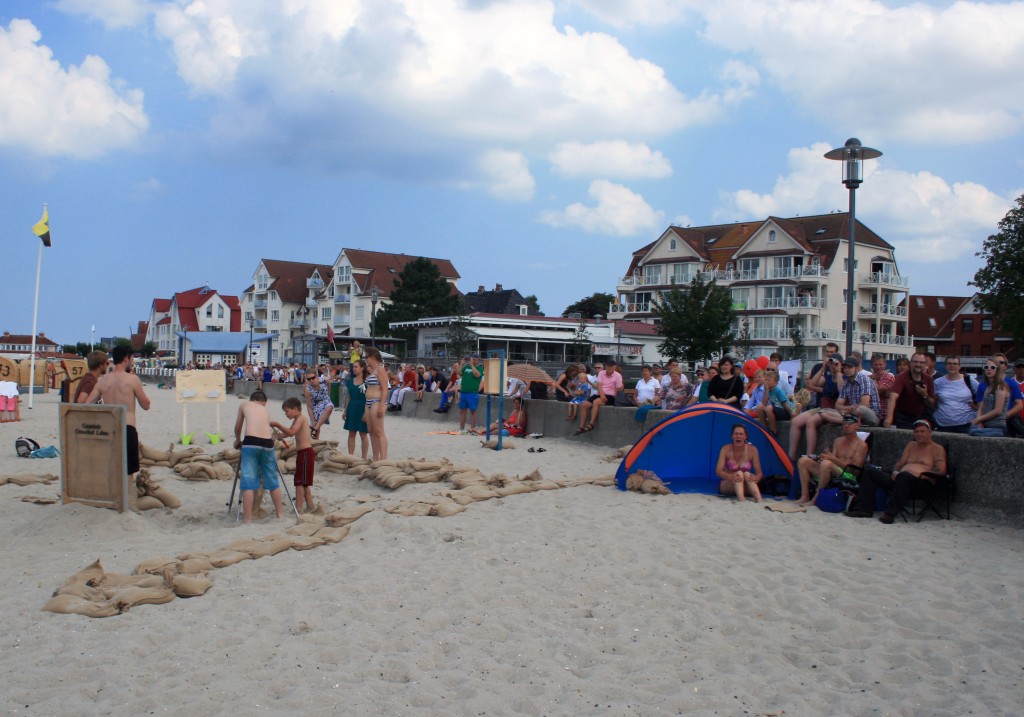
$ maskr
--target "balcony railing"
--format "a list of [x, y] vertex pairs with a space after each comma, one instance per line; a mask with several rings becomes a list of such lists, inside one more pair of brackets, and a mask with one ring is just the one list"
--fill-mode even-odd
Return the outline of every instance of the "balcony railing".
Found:
[[255, 300], [253, 303], [255, 309], [266, 309], [268, 304], [267, 300]]
[[870, 306], [859, 306], [859, 313], [865, 315], [876, 315], [902, 317], [907, 317], [907, 308], [904, 306], [899, 306], [891, 304], [871, 304]]
[[334, 304], [347, 303], [351, 301], [351, 294], [345, 293], [336, 293], [334, 299]]
[[[790, 338], [791, 329], [780, 327], [762, 327], [760, 328], [753, 328], [749, 329], [749, 338], [752, 340], [786, 340]], [[737, 332], [738, 336], [741, 332]]]
[[819, 265], [811, 265], [801, 269], [800, 278], [825, 278], [829, 276], [829, 271]]
[[795, 279], [802, 276], [802, 267], [778, 267], [768, 268], [766, 271], [766, 279]]
[[909, 278], [892, 272], [873, 272], [868, 274], [866, 279], [862, 283], [862, 285], [883, 285], [904, 288], [909, 287]]
[[651, 311], [651, 303], [646, 302], [644, 303], [613, 303], [609, 304], [609, 315], [614, 314], [641, 313], [646, 313]]
[[256, 319], [253, 323], [253, 328], [258, 329], [267, 329], [267, 321], [263, 319]]
[[305, 302], [305, 306], [311, 308], [316, 308], [318, 305], [318, 301], [313, 298], [307, 298]]
[[788, 296], [776, 298], [774, 297], [760, 299], [758, 303], [758, 308], [763, 309], [825, 309], [827, 301], [825, 298], [809, 296]]
[[314, 277], [306, 279], [306, 287], [309, 289], [319, 289], [324, 287], [324, 282], [319, 278]]
[[308, 323], [306, 319], [291, 319], [289, 323], [289, 328], [294, 329], [304, 329], [307, 327]]

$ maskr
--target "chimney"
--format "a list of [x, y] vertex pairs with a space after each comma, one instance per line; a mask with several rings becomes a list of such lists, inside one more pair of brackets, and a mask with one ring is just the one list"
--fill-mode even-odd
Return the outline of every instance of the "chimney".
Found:
[[486, 290], [485, 289], [484, 285], [479, 285], [478, 292], [478, 293], [482, 293]]
[[502, 285], [500, 284], [496, 284], [495, 287], [495, 291], [498, 292], [502, 291], [503, 289]]

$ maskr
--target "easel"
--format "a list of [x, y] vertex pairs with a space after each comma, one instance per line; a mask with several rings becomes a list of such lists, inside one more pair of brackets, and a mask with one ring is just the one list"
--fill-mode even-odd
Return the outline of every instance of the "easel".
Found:
[[[236, 466], [231, 492], [229, 500], [226, 504], [229, 516], [235, 501], [235, 494], [240, 482], [240, 477], [241, 455]], [[276, 469], [279, 482], [282, 486], [295, 515], [299, 520], [299, 514], [293, 498], [283, 474], [278, 466]], [[236, 514], [236, 524], [240, 522], [243, 511], [241, 492], [239, 489]], [[259, 506], [253, 505], [253, 511]], [[261, 477], [261, 486], [262, 484], [262, 475]]]
[[189, 404], [204, 403], [216, 403], [216, 432], [206, 434], [213, 445], [219, 444], [223, 439], [220, 433], [221, 425], [221, 405], [225, 399], [225, 376], [222, 371], [212, 370], [191, 370], [176, 372], [176, 399], [182, 408], [182, 428], [180, 440], [182, 445], [189, 445], [195, 433], [187, 433], [187, 408]]
[[485, 422], [487, 426], [485, 440], [490, 440], [491, 413], [491, 401], [494, 395], [498, 395], [498, 407], [499, 425], [497, 441], [495, 450], [502, 451], [503, 434], [501, 426], [504, 416], [505, 375], [506, 369], [505, 350], [489, 350], [485, 361], [484, 384], [484, 391], [487, 395], [487, 402]]

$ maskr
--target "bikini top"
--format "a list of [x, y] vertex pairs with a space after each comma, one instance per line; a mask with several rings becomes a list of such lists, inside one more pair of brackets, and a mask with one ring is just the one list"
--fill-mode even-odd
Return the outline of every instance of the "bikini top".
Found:
[[379, 380], [375, 372], [368, 374], [364, 380], [364, 384], [368, 387], [375, 386], [380, 386]]
[[749, 458], [749, 450], [745, 445], [744, 450], [745, 463], [738, 465], [732, 458], [732, 451], [730, 447], [730, 452], [725, 464], [726, 469], [731, 472], [740, 471], [749, 471], [752, 467], [752, 463]]

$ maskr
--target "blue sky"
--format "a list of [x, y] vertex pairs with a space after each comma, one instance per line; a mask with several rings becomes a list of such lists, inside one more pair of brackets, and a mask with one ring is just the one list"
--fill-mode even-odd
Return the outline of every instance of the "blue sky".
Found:
[[260, 257], [330, 263], [342, 246], [452, 258], [466, 290], [499, 283], [536, 296], [548, 315], [595, 291], [613, 292], [633, 250], [655, 239], [671, 223], [697, 225], [847, 209], [839, 165], [821, 156], [854, 136], [885, 154], [866, 166], [866, 181], [857, 194], [858, 217], [895, 246], [897, 261], [915, 293], [968, 295], [981, 243], [1023, 191], [1024, 3], [737, 0], [75, 0], [6, 0], [0, 7], [0, 212], [6, 280], [0, 296], [0, 330], [30, 332], [38, 241], [29, 230], [49, 203], [53, 244], [44, 254], [38, 328], [63, 343], [126, 332], [148, 316], [151, 299], [207, 283], [227, 295], [244, 291]]

